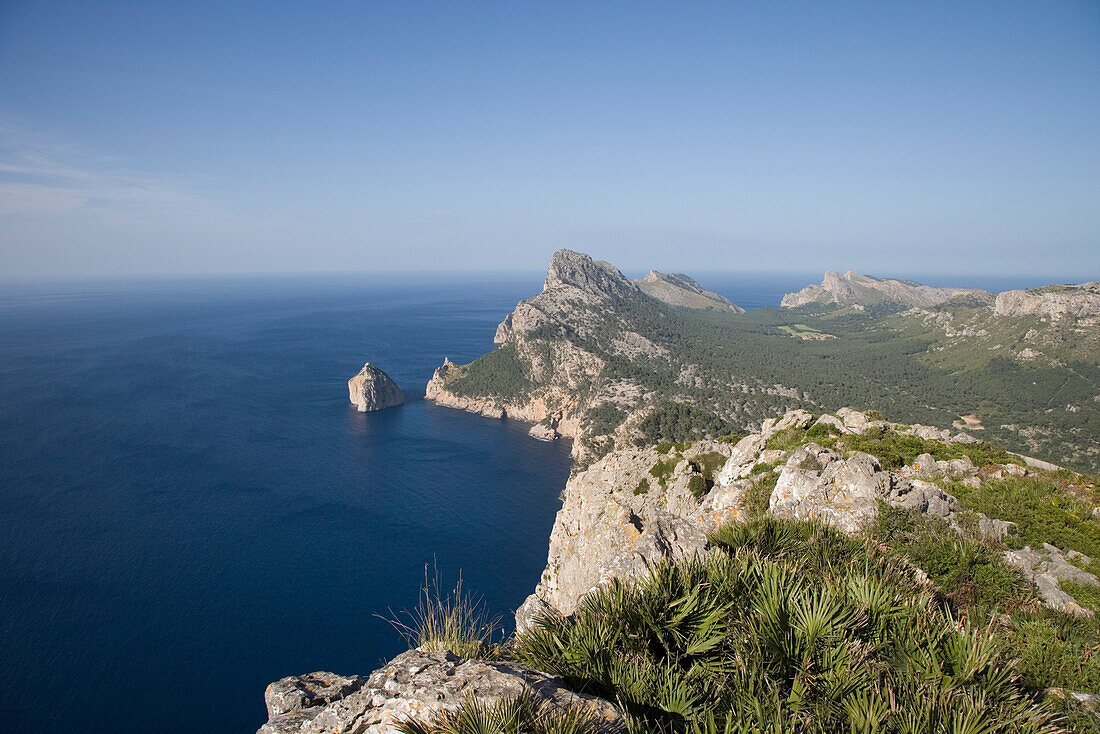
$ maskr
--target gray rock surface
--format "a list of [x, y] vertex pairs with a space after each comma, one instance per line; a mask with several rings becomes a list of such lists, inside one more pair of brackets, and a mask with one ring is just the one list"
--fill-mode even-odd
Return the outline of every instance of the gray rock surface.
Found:
[[[547, 566], [534, 593], [517, 613], [517, 627], [524, 630], [537, 612], [552, 609], [569, 616], [583, 595], [614, 578], [627, 578], [643, 572], [652, 563], [663, 558], [679, 558], [702, 552], [707, 548], [706, 533], [719, 523], [735, 517], [740, 509], [735, 502], [723, 507], [707, 502], [723, 492], [723, 487], [713, 486], [707, 495], [698, 496], [690, 490], [693, 477], [698, 484], [704, 482], [692, 461], [710, 452], [729, 456], [732, 446], [714, 441], [701, 441], [684, 454], [661, 454], [653, 449], [625, 449], [613, 452], [570, 479], [563, 494], [563, 504], [556, 517], [550, 539]], [[651, 472], [659, 462], [675, 462], [662, 479]]]
[[[315, 673], [297, 678], [285, 678], [268, 688], [269, 721], [259, 729], [259, 734], [389, 734], [396, 731], [395, 724], [404, 719], [426, 720], [438, 712], [457, 708], [468, 696], [485, 704], [521, 694], [530, 694], [558, 708], [577, 706], [583, 708], [607, 734], [624, 731], [621, 713], [614, 705], [602, 699], [570, 692], [560, 679], [513, 663], [464, 660], [448, 652], [423, 652], [411, 650], [396, 657], [365, 680], [358, 678], [343, 679], [328, 673]], [[333, 684], [325, 688], [324, 683], [331, 680]]]
[[404, 397], [397, 385], [385, 372], [368, 362], [364, 364], [360, 372], [348, 381], [349, 397], [352, 404], [356, 405], [359, 412], [375, 411], [397, 406], [404, 403]]

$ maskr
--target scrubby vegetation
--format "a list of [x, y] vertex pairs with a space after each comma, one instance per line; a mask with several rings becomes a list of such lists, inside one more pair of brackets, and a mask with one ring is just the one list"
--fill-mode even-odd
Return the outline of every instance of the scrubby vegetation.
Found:
[[462, 657], [491, 659], [499, 656], [504, 642], [502, 626], [498, 618], [489, 618], [481, 600], [464, 592], [460, 575], [452, 592], [446, 594], [442, 589], [438, 569], [430, 578], [425, 567], [425, 580], [416, 609], [404, 613], [404, 619], [394, 618], [389, 621], [411, 647], [427, 651], [449, 650]]
[[809, 441], [813, 441], [825, 447], [845, 452], [860, 451], [877, 457], [884, 468], [896, 468], [912, 463], [919, 455], [927, 453], [937, 460], [946, 460], [968, 458], [977, 467], [1004, 463], [1023, 464], [1022, 460], [1004, 449], [982, 441], [970, 444], [952, 443], [925, 439], [910, 433], [901, 432], [889, 426], [870, 427], [861, 433], [841, 435], [840, 431], [830, 424], [817, 424], [806, 428], [790, 427], [776, 433], [767, 441], [767, 448], [791, 451]]
[[925, 573], [957, 610], [966, 612], [976, 607], [987, 609], [999, 606], [1005, 609], [1015, 609], [1027, 604], [1036, 605], [1034, 593], [1020, 573], [1005, 564], [999, 544], [981, 540], [974, 535], [961, 533], [946, 521], [909, 510], [897, 508], [881, 503], [877, 522], [870, 532], [871, 537], [883, 543], [897, 554], [907, 558]]
[[708, 437], [715, 437], [730, 433], [734, 427], [713, 413], [684, 403], [669, 401], [664, 401], [657, 405], [638, 425], [639, 435], [637, 441], [638, 445], [650, 445], [660, 442], [675, 442], [688, 441]]
[[456, 395], [469, 397], [494, 396], [509, 400], [520, 400], [530, 393], [534, 385], [528, 374], [527, 363], [518, 357], [515, 344], [505, 344], [480, 358], [474, 363], [459, 369], [457, 376], [448, 380], [447, 385], [448, 390]]
[[407, 719], [397, 723], [396, 728], [404, 734], [595, 734], [598, 730], [596, 723], [581, 706], [557, 707], [528, 694], [504, 698], [492, 704], [483, 703], [474, 698], [468, 698], [455, 710], [441, 712], [426, 722]]
[[1071, 548], [1100, 560], [1100, 525], [1093, 518], [1090, 506], [1044, 476], [1021, 477], [1008, 476], [1001, 479], [986, 479], [979, 488], [955, 481], [946, 484], [947, 490], [958, 498], [968, 509], [1015, 523], [1016, 527], [1007, 539], [1010, 546], [1019, 548], [1025, 545], [1040, 546], [1046, 542], [1061, 548]]
[[677, 563], [656, 563], [649, 575], [634, 582], [618, 582], [586, 596], [572, 618], [546, 616], [514, 642], [514, 654], [520, 662], [562, 676], [571, 686], [616, 700], [629, 712], [633, 731], [754, 732], [758, 731], [847, 732], [1057, 732], [1050, 711], [1027, 695], [986, 628], [954, 618], [948, 606], [915, 579], [908, 567], [889, 554], [816, 523], [783, 521], [765, 517], [721, 529], [711, 539], [723, 551]]

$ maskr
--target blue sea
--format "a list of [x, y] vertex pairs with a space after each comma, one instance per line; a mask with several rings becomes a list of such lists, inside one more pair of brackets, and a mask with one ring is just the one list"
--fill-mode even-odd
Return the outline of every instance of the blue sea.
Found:
[[[436, 568], [446, 585], [461, 577], [506, 624], [541, 575], [551, 526], [569, 470], [569, 442], [543, 443], [528, 438], [526, 425], [472, 416], [422, 401], [424, 385], [445, 356], [462, 364], [490, 350], [495, 326], [520, 299], [539, 292], [543, 275], [408, 277], [350, 276], [6, 283], [0, 291], [0, 686], [0, 719], [11, 732], [251, 732], [264, 722], [263, 688], [280, 677], [318, 670], [365, 674], [406, 647], [387, 619], [415, 606], [427, 567]], [[407, 394], [404, 407], [362, 415], [348, 402], [346, 382], [366, 360], [386, 370]], [[705, 284], [746, 307], [775, 306], [783, 293], [820, 279], [820, 274], [711, 278]]]

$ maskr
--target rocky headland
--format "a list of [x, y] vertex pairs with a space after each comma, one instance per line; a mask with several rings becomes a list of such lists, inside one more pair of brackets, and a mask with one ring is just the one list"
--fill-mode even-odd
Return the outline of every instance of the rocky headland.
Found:
[[367, 412], [380, 410], [397, 406], [404, 403], [404, 396], [396, 384], [385, 372], [368, 362], [364, 364], [363, 368], [348, 381], [349, 398], [351, 403], [356, 406], [359, 412]]

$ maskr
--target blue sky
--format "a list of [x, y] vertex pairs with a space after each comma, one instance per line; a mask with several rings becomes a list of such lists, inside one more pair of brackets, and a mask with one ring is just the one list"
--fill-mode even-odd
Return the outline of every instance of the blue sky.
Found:
[[1080, 280], [1100, 278], [1100, 2], [899, 3], [583, 2], [526, 3], [30, 2], [0, 0], [0, 276], [541, 268], [558, 246], [583, 250], [632, 270], [741, 271], [852, 269], [879, 274], [984, 273]]

